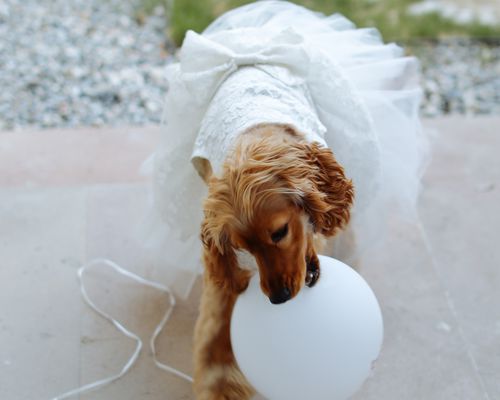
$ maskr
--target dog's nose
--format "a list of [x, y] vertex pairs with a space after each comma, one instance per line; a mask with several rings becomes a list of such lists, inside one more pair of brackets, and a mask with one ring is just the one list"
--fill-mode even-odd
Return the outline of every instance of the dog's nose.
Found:
[[270, 300], [272, 304], [280, 304], [284, 303], [290, 299], [291, 298], [291, 294], [290, 290], [286, 287], [283, 287], [282, 289], [274, 293], [270, 296]]

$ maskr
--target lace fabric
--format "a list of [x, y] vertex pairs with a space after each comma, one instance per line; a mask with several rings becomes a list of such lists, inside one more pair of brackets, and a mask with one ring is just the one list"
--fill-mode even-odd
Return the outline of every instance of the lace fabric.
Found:
[[311, 142], [315, 141], [327, 146], [324, 138], [325, 128], [320, 122], [313, 105], [308, 95], [307, 87], [302, 80], [294, 79], [286, 68], [282, 67], [266, 68], [266, 66], [248, 66], [240, 68], [229, 76], [221, 85], [212, 99], [208, 108], [201, 122], [200, 130], [195, 141], [192, 158], [203, 158], [209, 161], [215, 175], [221, 175], [224, 161], [237, 137], [248, 128], [259, 123], [289, 123], [306, 135], [306, 139]]

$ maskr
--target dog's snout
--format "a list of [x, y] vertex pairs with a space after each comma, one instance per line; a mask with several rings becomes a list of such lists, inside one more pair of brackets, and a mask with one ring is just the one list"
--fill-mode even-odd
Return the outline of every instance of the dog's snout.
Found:
[[289, 300], [290, 300], [291, 296], [291, 292], [288, 287], [284, 287], [279, 290], [275, 292], [270, 296], [270, 300], [272, 304], [280, 304], [284, 303]]

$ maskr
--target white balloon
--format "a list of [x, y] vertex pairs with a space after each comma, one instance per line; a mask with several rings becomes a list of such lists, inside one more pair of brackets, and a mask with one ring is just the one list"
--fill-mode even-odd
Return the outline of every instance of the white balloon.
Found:
[[383, 338], [383, 323], [380, 308], [373, 292], [361, 276], [348, 266], [330, 257], [320, 256], [321, 276], [314, 288], [304, 287], [295, 298], [283, 304], [273, 305], [260, 289], [259, 275], [253, 277], [247, 290], [238, 298], [233, 312], [231, 324], [231, 337], [234, 354], [241, 370], [258, 392], [271, 400], [345, 400], [358, 390], [371, 371], [373, 363], [379, 355]]

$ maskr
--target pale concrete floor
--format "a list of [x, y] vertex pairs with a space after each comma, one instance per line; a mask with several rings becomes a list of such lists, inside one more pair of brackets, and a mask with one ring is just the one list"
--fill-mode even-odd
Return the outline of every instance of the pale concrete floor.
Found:
[[[0, 400], [49, 399], [69, 389], [117, 373], [133, 350], [133, 344], [86, 306], [81, 299], [76, 272], [81, 263], [94, 257], [108, 257], [140, 275], [161, 281], [162, 271], [141, 246], [137, 231], [148, 203], [148, 180], [137, 173], [139, 165], [156, 145], [159, 128], [129, 128], [111, 130], [51, 131], [0, 134]], [[453, 118], [426, 121], [426, 126], [439, 129], [434, 142], [434, 157], [425, 178], [425, 187], [420, 201], [421, 226], [396, 226], [384, 249], [366, 255], [361, 272], [379, 297], [385, 320], [385, 338], [384, 347], [374, 373], [355, 399], [397, 400], [500, 399], [500, 252], [498, 227], [500, 223], [500, 118]], [[151, 289], [144, 289], [106, 270], [89, 273], [87, 280], [90, 293], [104, 308], [140, 334], [145, 343], [167, 306], [162, 296]], [[192, 399], [190, 385], [156, 368], [147, 349], [134, 368], [122, 380], [80, 397], [84, 399]], [[191, 369], [191, 339], [200, 287], [197, 283], [188, 301], [181, 301], [165, 331], [158, 340], [160, 359], [188, 373]]]

